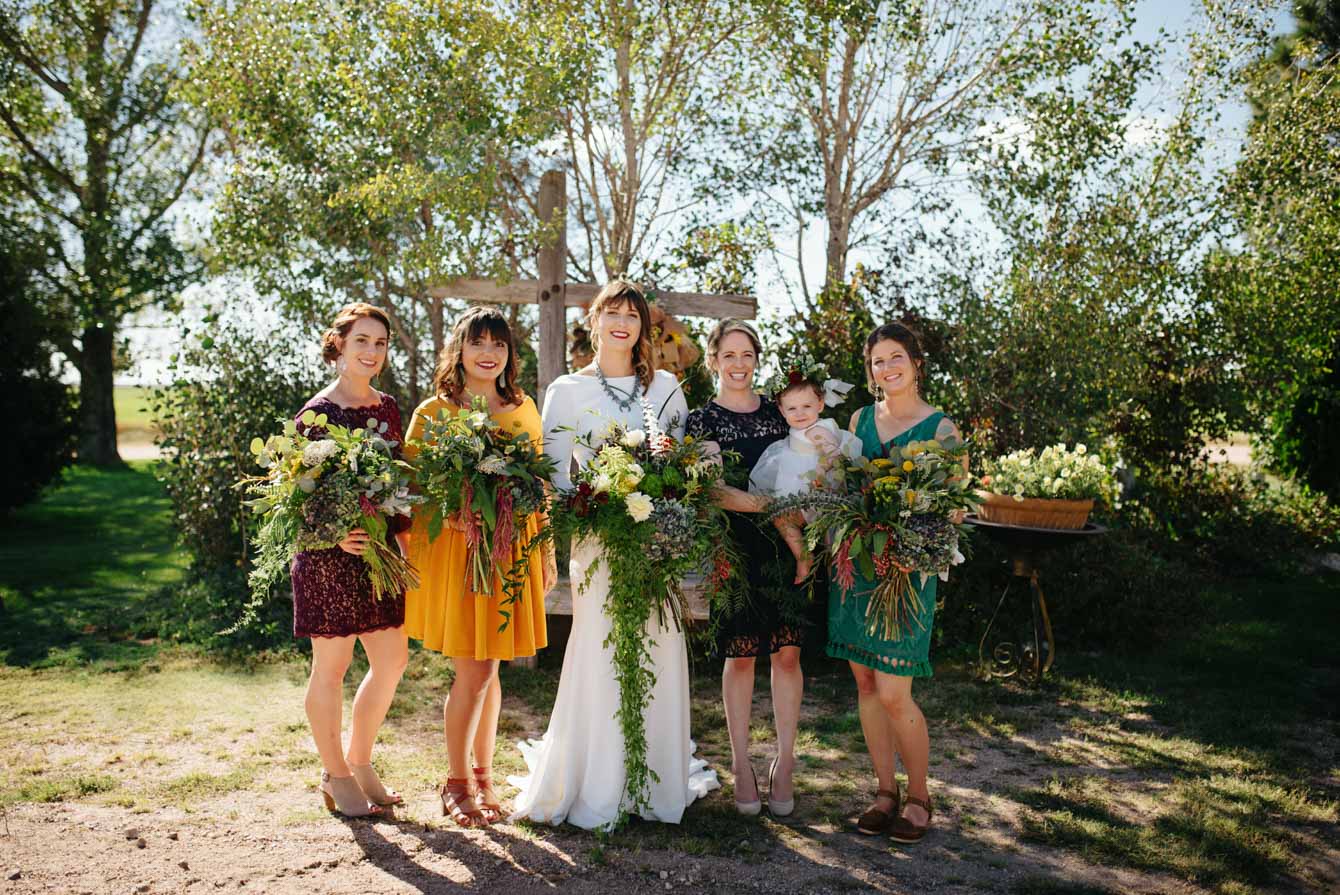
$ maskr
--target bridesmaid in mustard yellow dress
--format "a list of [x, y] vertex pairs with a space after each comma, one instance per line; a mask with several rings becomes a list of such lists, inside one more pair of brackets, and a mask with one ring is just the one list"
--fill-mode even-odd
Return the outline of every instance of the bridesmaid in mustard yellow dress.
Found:
[[[439, 792], [444, 812], [463, 827], [478, 827], [498, 820], [503, 812], [493, 788], [491, 769], [502, 691], [498, 676], [499, 662], [532, 655], [547, 645], [544, 596], [556, 581], [557, 569], [551, 545], [531, 555], [521, 598], [512, 608], [511, 622], [500, 633], [502, 585], [497, 577], [491, 596], [468, 592], [467, 552], [461, 520], [450, 520], [434, 541], [427, 537], [427, 513], [417, 513], [410, 534], [410, 559], [420, 573], [420, 585], [405, 594], [405, 626], [408, 636], [453, 659], [455, 677], [444, 707], [444, 732], [449, 776]], [[469, 406], [474, 396], [486, 397], [493, 422], [513, 432], [525, 432], [535, 443], [542, 443], [542, 421], [533, 400], [517, 387], [518, 362], [507, 319], [494, 307], [473, 307], [456, 322], [434, 373], [434, 395], [416, 408], [407, 435], [406, 457], [414, 457], [413, 441], [422, 438], [426, 422], [447, 411]], [[536, 534], [542, 520], [531, 516], [518, 534], [519, 544]]]

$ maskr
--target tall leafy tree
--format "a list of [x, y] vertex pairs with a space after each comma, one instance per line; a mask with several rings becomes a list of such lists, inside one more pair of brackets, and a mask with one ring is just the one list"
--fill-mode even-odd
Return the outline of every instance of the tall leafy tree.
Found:
[[1340, 6], [1333, 2], [1295, 3], [1296, 31], [1281, 38], [1243, 73], [1248, 95], [1256, 111], [1242, 155], [1228, 185], [1227, 194], [1245, 250], [1225, 250], [1214, 266], [1224, 317], [1243, 353], [1244, 371], [1258, 387], [1256, 403], [1262, 414], [1271, 417], [1275, 428], [1274, 451], [1282, 466], [1332, 493], [1340, 493], [1340, 478], [1334, 460], [1340, 441], [1340, 319], [1340, 260], [1335, 247], [1340, 244], [1340, 105]]
[[550, 19], [528, 28], [500, 16], [495, 5], [477, 0], [446, 0], [409, 4], [387, 0], [330, 3], [325, 0], [261, 0], [201, 8], [202, 39], [194, 58], [198, 102], [219, 118], [235, 154], [214, 223], [220, 265], [247, 272], [262, 290], [315, 322], [344, 301], [367, 300], [389, 309], [405, 359], [406, 391], [416, 400], [433, 366], [421, 347], [426, 340], [435, 353], [445, 345], [450, 301], [435, 287], [456, 277], [512, 273], [509, 257], [527, 255], [537, 236], [533, 221], [515, 215], [501, 198], [498, 162], [519, 144], [531, 145], [553, 126], [549, 109], [568, 89], [570, 47], [550, 38], [562, 25]]
[[[921, 219], [951, 212], [949, 190], [1017, 126], [1022, 105], [1036, 92], [1081, 76], [1129, 32], [1129, 3], [1103, 4], [1086, 0], [965, 0], [951, 3], [940, 0], [797, 0], [759, 5], [765, 55], [760, 76], [772, 76], [774, 106], [751, 128], [744, 148], [765, 147], [769, 163], [761, 171], [772, 221], [795, 237], [804, 301], [815, 310], [815, 283], [842, 288], [854, 248], [874, 249], [916, 227]], [[816, 222], [825, 229], [825, 270], [806, 273], [801, 255], [805, 235]]]
[[50, 318], [60, 322], [58, 344], [80, 373], [78, 454], [82, 461], [105, 465], [119, 463], [112, 387], [117, 328], [126, 316], [170, 297], [196, 275], [197, 267], [175, 242], [173, 212], [193, 185], [211, 140], [204, 118], [177, 99], [183, 71], [168, 32], [174, 14], [152, 0], [5, 0], [0, 8], [0, 196], [13, 214], [24, 217], [42, 246], [44, 262], [34, 269], [32, 287]]
[[686, 211], [702, 212], [723, 184], [707, 180], [722, 128], [732, 121], [741, 96], [750, 93], [741, 76], [748, 58], [749, 5], [707, 0], [599, 0], [548, 0], [517, 5], [516, 16], [534, 27], [545, 22], [566, 22], [564, 40], [579, 49], [574, 91], [553, 105], [554, 140], [521, 153], [508, 169], [514, 202], [528, 215], [536, 213], [534, 184], [541, 170], [558, 162], [568, 174], [569, 263], [575, 274], [592, 281], [626, 274], [642, 277], [664, 273], [676, 246], [685, 249], [713, 228], [694, 218], [681, 226], [679, 218]]

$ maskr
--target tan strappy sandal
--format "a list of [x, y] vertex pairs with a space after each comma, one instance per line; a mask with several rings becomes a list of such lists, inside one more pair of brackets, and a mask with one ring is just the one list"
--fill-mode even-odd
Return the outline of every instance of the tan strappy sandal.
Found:
[[439, 787], [439, 796], [441, 800], [443, 816], [448, 816], [459, 826], [466, 829], [474, 829], [487, 826], [487, 820], [476, 804], [469, 780], [462, 778], [448, 778], [446, 782]]
[[491, 772], [491, 768], [479, 767], [474, 767], [473, 772], [479, 798], [478, 802], [487, 822], [491, 824], [500, 820], [503, 815], [503, 807], [499, 801], [494, 790]]
[[898, 819], [901, 801], [900, 790], [895, 781], [895, 790], [880, 789], [876, 791], [875, 798], [886, 797], [892, 800], [893, 806], [890, 811], [885, 811], [873, 805], [859, 817], [856, 826], [857, 831], [865, 835], [879, 835], [887, 833]]

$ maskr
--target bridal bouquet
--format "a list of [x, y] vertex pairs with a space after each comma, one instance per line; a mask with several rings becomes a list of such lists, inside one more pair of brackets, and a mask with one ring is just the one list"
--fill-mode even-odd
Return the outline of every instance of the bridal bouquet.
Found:
[[826, 542], [835, 580], [846, 592], [854, 587], [857, 567], [866, 578], [878, 580], [867, 608], [866, 627], [871, 636], [896, 640], [911, 634], [923, 608], [917, 586], [913, 586], [911, 575], [918, 574], [923, 583], [931, 574], [946, 577], [950, 567], [964, 560], [960, 548], [960, 527], [950, 519], [956, 512], [974, 510], [978, 504], [972, 488], [972, 477], [962, 467], [966, 448], [932, 441], [913, 442], [888, 457], [871, 460], [862, 456], [842, 469], [840, 488], [818, 486], [817, 491], [773, 504], [773, 516], [800, 508], [816, 511], [806, 531], [810, 550]]
[[394, 443], [385, 439], [386, 423], [370, 418], [366, 428], [349, 429], [329, 422], [326, 415], [307, 410], [300, 419], [307, 428], [325, 430], [326, 437], [316, 438], [301, 433], [293, 421], [285, 421], [282, 434], [253, 439], [249, 448], [265, 474], [246, 478], [237, 486], [253, 497], [243, 503], [264, 519], [256, 536], [256, 560], [249, 578], [254, 608], [299, 552], [336, 547], [354, 528], [362, 528], [369, 534], [369, 545], [361, 556], [367, 567], [375, 599], [394, 594], [418, 583], [416, 572], [386, 540], [389, 516], [410, 516], [411, 506], [419, 499], [410, 495], [411, 468], [392, 454]]
[[686, 611], [681, 580], [690, 573], [706, 569], [708, 590], [734, 587], [736, 562], [727, 545], [725, 518], [711, 496], [722, 475], [722, 466], [704, 457], [700, 444], [689, 438], [677, 441], [660, 429], [656, 413], [644, 401], [642, 430], [612, 426], [601, 439], [582, 442], [596, 454], [575, 477], [574, 488], [560, 495], [554, 511], [554, 528], [576, 541], [590, 537], [601, 543], [600, 559], [589, 567], [582, 588], [588, 586], [599, 562], [606, 563], [611, 581], [605, 609], [613, 623], [609, 640], [622, 696], [617, 714], [624, 737], [627, 792], [633, 809], [646, 806], [649, 784], [655, 774], [646, 764], [645, 712], [655, 681], [646, 642], [645, 626], [655, 612], [663, 626], [668, 619], [682, 629]]
[[[427, 524], [430, 539], [437, 539], [445, 521], [456, 515], [464, 526], [470, 591], [478, 595], [491, 596], [495, 574], [502, 570], [506, 606], [519, 598], [529, 555], [551, 535], [547, 526], [521, 546], [522, 556], [513, 562], [513, 548], [525, 532], [525, 518], [546, 508], [546, 485], [555, 470], [554, 463], [526, 433], [510, 433], [492, 421], [484, 398], [475, 397], [469, 408], [440, 412], [438, 418], [427, 423], [415, 459], [416, 480], [430, 513]], [[505, 630], [511, 613], [503, 611]]]

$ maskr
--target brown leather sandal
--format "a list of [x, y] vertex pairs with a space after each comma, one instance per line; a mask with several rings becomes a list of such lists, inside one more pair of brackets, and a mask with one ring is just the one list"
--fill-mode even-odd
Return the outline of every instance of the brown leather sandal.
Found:
[[481, 767], [474, 767], [473, 772], [479, 797], [478, 803], [488, 823], [493, 824], [503, 817], [503, 808], [497, 797], [493, 787], [491, 768]]
[[857, 831], [865, 835], [880, 835], [888, 832], [899, 815], [901, 798], [898, 786], [895, 781], [895, 790], [878, 789], [874, 798], [887, 797], [893, 801], [893, 808], [888, 812], [873, 806], [863, 813], [858, 819], [856, 827]]
[[487, 825], [487, 820], [474, 801], [474, 794], [471, 790], [469, 780], [462, 778], [448, 778], [446, 782], [439, 787], [439, 796], [441, 800], [443, 816], [449, 816], [457, 825], [467, 829], [479, 828]]
[[927, 816], [925, 824], [919, 826], [914, 824], [905, 817], [899, 815], [892, 826], [891, 839], [896, 842], [907, 844], [912, 844], [921, 840], [926, 834], [930, 826], [933, 812], [930, 801], [908, 796], [905, 801], [905, 805], [915, 805], [925, 809]]

